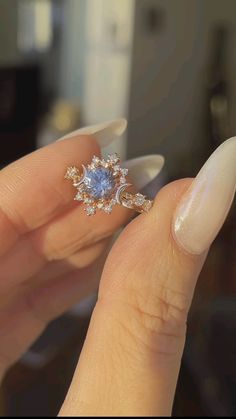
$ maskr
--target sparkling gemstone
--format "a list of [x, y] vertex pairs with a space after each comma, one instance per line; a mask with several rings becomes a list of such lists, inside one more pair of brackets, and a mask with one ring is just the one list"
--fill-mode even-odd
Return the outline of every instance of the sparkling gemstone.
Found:
[[115, 172], [119, 172], [120, 170], [120, 165], [118, 164], [113, 167]]
[[127, 176], [128, 174], [128, 169], [127, 168], [123, 168], [122, 167], [121, 172], [123, 176]]
[[90, 204], [94, 202], [95, 201], [91, 198], [87, 197], [84, 198], [84, 203], [86, 204]]
[[74, 200], [81, 201], [83, 200], [83, 197], [81, 193], [79, 192], [78, 191], [74, 199]]
[[88, 169], [91, 170], [95, 169], [96, 165], [92, 162], [89, 166], [88, 164]]
[[118, 157], [117, 153], [112, 154], [108, 155], [108, 159], [111, 163], [115, 164], [119, 161], [119, 157]]
[[108, 167], [108, 162], [104, 159], [103, 160], [102, 158], [101, 163], [103, 167]]
[[100, 209], [102, 209], [104, 206], [104, 202], [98, 202], [97, 204], [97, 208]]
[[124, 205], [128, 208], [133, 208], [133, 201], [132, 200], [128, 200], [124, 202]]
[[151, 209], [152, 205], [152, 201], [148, 200], [146, 200], [143, 206], [143, 207], [145, 211], [149, 211]]
[[135, 197], [135, 204], [138, 206], [142, 206], [145, 201], [145, 197], [141, 194], [137, 193]]
[[93, 156], [92, 162], [96, 165], [99, 164], [100, 160], [97, 156]]
[[112, 211], [112, 206], [110, 205], [106, 205], [103, 209], [106, 213], [110, 214]]
[[100, 167], [94, 170], [88, 170], [87, 173], [85, 181], [86, 188], [89, 193], [93, 198], [98, 199], [105, 197], [109, 197], [112, 193], [114, 191], [115, 185], [115, 180], [114, 180], [112, 171], [110, 169], [102, 168], [104, 167]]
[[92, 206], [87, 206], [86, 209], [87, 215], [89, 215], [90, 216], [95, 214], [96, 212], [96, 208]]

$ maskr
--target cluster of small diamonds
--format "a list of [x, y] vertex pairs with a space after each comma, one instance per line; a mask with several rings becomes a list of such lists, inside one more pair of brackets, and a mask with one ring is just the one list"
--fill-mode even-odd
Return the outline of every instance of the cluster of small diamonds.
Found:
[[138, 193], [134, 195], [127, 192], [124, 192], [122, 196], [123, 200], [123, 205], [131, 209], [135, 209], [140, 212], [148, 212], [152, 206], [153, 204], [154, 203], [150, 200], [146, 198], [146, 196], [140, 193]]
[[[95, 214], [97, 210], [101, 210], [110, 215], [115, 204], [117, 204], [115, 193], [121, 186], [126, 184], [126, 177], [128, 173], [128, 169], [122, 168], [120, 165], [120, 160], [117, 154], [115, 153], [111, 155], [108, 155], [107, 159], [101, 158], [94, 156], [92, 159], [91, 163], [87, 166], [87, 170], [95, 171], [99, 168], [105, 168], [111, 170], [115, 181], [115, 191], [109, 196], [105, 198], [96, 199], [91, 195], [86, 187], [86, 176], [84, 179], [82, 174], [78, 180], [78, 176], [79, 170], [75, 167], [69, 167], [64, 178], [73, 180], [73, 184], [78, 189], [74, 200], [83, 202], [86, 206], [85, 207], [86, 214], [90, 216]], [[76, 185], [82, 178], [83, 180], [79, 185], [79, 186]]]

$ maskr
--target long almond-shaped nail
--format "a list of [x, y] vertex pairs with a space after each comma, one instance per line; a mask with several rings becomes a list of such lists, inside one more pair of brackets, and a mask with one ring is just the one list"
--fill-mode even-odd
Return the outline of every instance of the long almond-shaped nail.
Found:
[[174, 217], [173, 232], [177, 242], [181, 246], [188, 252], [195, 254], [200, 254], [207, 250], [213, 241], [222, 226], [230, 208], [234, 197], [236, 185], [236, 137], [233, 137], [220, 145], [205, 163], [178, 206]]
[[97, 142], [101, 148], [107, 146], [112, 143], [114, 139], [122, 135], [126, 129], [127, 125], [127, 121], [122, 118], [113, 120], [94, 125], [84, 127], [70, 133], [61, 138], [58, 141], [69, 139], [74, 137], [78, 135], [93, 135], [96, 139]]
[[128, 160], [121, 165], [129, 170], [129, 174], [132, 182], [138, 190], [142, 189], [148, 184], [158, 175], [162, 168], [164, 164], [164, 157], [161, 155], [148, 155]]

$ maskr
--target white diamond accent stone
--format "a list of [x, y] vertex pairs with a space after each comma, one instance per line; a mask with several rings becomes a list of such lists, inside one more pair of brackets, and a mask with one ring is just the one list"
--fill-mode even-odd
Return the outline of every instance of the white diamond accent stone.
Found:
[[95, 207], [91, 206], [87, 206], [85, 210], [86, 210], [88, 216], [94, 215], [96, 212], [96, 211]]
[[143, 207], [145, 211], [149, 211], [152, 206], [152, 201], [148, 200], [146, 200]]
[[84, 203], [86, 204], [90, 204], [94, 202], [95, 201], [91, 198], [87, 197], [84, 199]]
[[108, 155], [108, 159], [111, 163], [115, 164], [119, 161], [119, 157], [118, 157], [117, 153], [112, 154]]
[[112, 206], [111, 205], [107, 205], [103, 208], [104, 212], [105, 212], [109, 214], [112, 212]]
[[129, 200], [125, 202], [125, 206], [132, 209], [133, 207], [133, 201], [131, 200]]
[[80, 192], [82, 194], [84, 190], [84, 185], [82, 184], [77, 187], [78, 192]]
[[97, 204], [97, 208], [100, 209], [102, 209], [104, 206], [104, 202], [98, 202]]
[[120, 170], [120, 165], [117, 164], [116, 166], [115, 164], [113, 168], [115, 172], [119, 172]]
[[127, 168], [123, 168], [122, 167], [121, 172], [123, 176], [127, 176], [128, 174], [128, 169]]
[[105, 168], [107, 168], [109, 166], [108, 162], [104, 159], [101, 160], [101, 165]]
[[80, 192], [78, 192], [75, 197], [74, 200], [81, 201], [83, 200], [83, 197]]
[[96, 167], [97, 166], [93, 163], [92, 163], [86, 167], [90, 170], [94, 170]]
[[137, 193], [135, 197], [135, 205], [140, 206], [142, 206], [143, 205], [145, 201], [145, 197], [141, 194]]
[[122, 176], [120, 179], [120, 183], [123, 184], [127, 183], [126, 182], [126, 178]]
[[111, 205], [113, 206], [117, 204], [117, 203], [116, 199], [111, 199], [110, 204]]
[[93, 161], [94, 165], [98, 165], [100, 163], [100, 159], [96, 156], [93, 156], [92, 163]]

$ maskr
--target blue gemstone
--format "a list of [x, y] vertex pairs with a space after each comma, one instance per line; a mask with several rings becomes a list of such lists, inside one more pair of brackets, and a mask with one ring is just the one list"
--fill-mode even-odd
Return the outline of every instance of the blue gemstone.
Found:
[[86, 186], [88, 191], [93, 198], [98, 199], [110, 196], [114, 190], [115, 186], [115, 180], [114, 180], [112, 171], [110, 169], [102, 168], [103, 167], [92, 170], [87, 170], [87, 173], [85, 181]]

